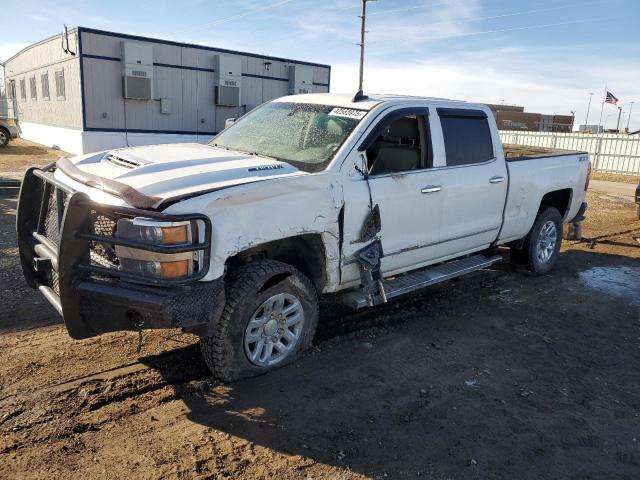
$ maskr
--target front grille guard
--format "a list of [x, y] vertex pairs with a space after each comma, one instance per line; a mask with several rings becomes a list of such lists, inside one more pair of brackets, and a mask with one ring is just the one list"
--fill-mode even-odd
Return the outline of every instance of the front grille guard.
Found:
[[[92, 202], [86, 194], [75, 191], [55, 178], [51, 172], [53, 165], [42, 168], [31, 168], [26, 173], [21, 187], [17, 215], [17, 232], [22, 268], [27, 281], [33, 288], [38, 288], [52, 305], [65, 317], [78, 315], [78, 302], [74, 297], [75, 288], [80, 281], [89, 278], [127, 281], [150, 286], [162, 287], [185, 285], [198, 281], [206, 275], [209, 269], [211, 236], [211, 222], [202, 214], [174, 215], [128, 207], [106, 205]], [[135, 274], [92, 262], [92, 245], [119, 245], [157, 253], [202, 252], [197, 271], [188, 276], [177, 279], [157, 279]], [[94, 222], [101, 214], [110, 218], [128, 218], [141, 217], [162, 221], [176, 222], [189, 221], [197, 225], [197, 232], [204, 232], [203, 241], [196, 237], [193, 244], [179, 245], [160, 245], [114, 237], [94, 227]], [[56, 199], [56, 205], [64, 205], [64, 208], [57, 208], [56, 229], [51, 225], [45, 226], [47, 219], [51, 220], [49, 197]], [[50, 239], [45, 233], [55, 232], [58, 239]]]

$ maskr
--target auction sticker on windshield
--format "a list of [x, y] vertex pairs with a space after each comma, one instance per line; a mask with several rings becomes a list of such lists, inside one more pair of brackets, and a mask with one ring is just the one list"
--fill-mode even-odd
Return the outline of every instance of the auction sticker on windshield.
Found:
[[365, 116], [367, 112], [366, 110], [362, 110], [346, 108], [334, 108], [327, 114], [330, 116], [337, 116], [350, 118], [357, 119], [361, 119]]

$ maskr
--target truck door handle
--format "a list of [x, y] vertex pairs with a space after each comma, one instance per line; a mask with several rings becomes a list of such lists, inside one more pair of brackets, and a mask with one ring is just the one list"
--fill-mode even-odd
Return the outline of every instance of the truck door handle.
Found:
[[429, 185], [421, 189], [421, 193], [426, 194], [435, 193], [440, 191], [441, 190], [441, 186], [437, 185]]
[[502, 183], [505, 179], [505, 177], [499, 176], [493, 176], [489, 181], [490, 183], [495, 184]]

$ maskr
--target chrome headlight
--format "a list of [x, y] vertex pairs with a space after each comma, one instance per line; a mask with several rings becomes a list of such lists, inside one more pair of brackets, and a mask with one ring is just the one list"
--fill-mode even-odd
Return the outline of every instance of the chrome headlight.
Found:
[[[194, 269], [194, 260], [198, 260], [198, 252], [162, 253], [145, 250], [143, 246], [137, 248], [130, 246], [116, 245], [116, 254], [120, 261], [120, 267], [123, 271], [140, 275], [161, 279], [172, 279], [184, 277], [191, 275]], [[117, 221], [116, 238], [123, 239], [149, 245], [172, 246], [192, 244], [195, 239], [191, 221], [174, 222], [163, 222], [140, 218], [129, 219], [124, 218]]]

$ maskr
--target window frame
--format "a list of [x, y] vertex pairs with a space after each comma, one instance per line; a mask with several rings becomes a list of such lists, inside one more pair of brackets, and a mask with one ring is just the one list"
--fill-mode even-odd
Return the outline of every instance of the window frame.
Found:
[[[443, 169], [454, 168], [459, 168], [470, 167], [488, 164], [497, 161], [497, 156], [495, 147], [493, 134], [487, 113], [482, 110], [475, 108], [453, 108], [440, 107], [436, 108], [439, 120], [442, 137], [445, 164], [439, 168]], [[486, 122], [487, 132], [488, 130], [491, 149], [491, 157], [485, 160], [477, 162], [452, 165], [447, 164], [447, 154], [445, 133], [445, 129], [442, 120], [444, 118], [466, 118], [481, 119]]]
[[[425, 130], [424, 133], [427, 138], [423, 138], [421, 144], [423, 147], [428, 144], [434, 157], [433, 140], [433, 133], [430, 124], [430, 111], [428, 106], [416, 106], [414, 107], [402, 107], [382, 115], [382, 116], [375, 124], [357, 148], [358, 152], [364, 155], [367, 160], [366, 152], [375, 142], [389, 124], [401, 118], [412, 115], [419, 117], [423, 117]], [[435, 170], [437, 168], [433, 165], [430, 167], [418, 168], [412, 170], [374, 174], [366, 173], [370, 179], [412, 174]]]
[[38, 96], [37, 93], [37, 78], [35, 74], [29, 78], [30, 84], [29, 83], [30, 96], [30, 100], [33, 101], [37, 101]]
[[[54, 70], [54, 76], [56, 91], [56, 100], [66, 100], [66, 85], [64, 72], [64, 68], [59, 68], [61, 69]], [[59, 78], [61, 78], [61, 82], [62, 88], [61, 87], [62, 95], [59, 95], [60, 91], [58, 81]]]
[[21, 100], [26, 102], [27, 97], [26, 92], [26, 78], [24, 77], [20, 79], [20, 98]]
[[[42, 97], [43, 102], [44, 101], [49, 101], [50, 99], [50, 90], [49, 73], [50, 72], [46, 71], [40, 74], [41, 85]], [[46, 83], [45, 81], [46, 78]], [[46, 85], [46, 90], [45, 88]]]

